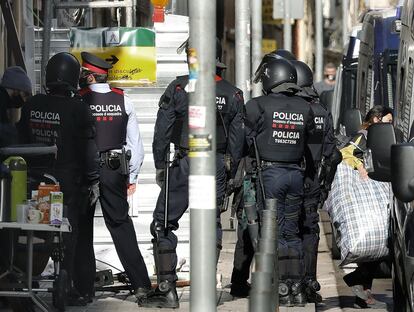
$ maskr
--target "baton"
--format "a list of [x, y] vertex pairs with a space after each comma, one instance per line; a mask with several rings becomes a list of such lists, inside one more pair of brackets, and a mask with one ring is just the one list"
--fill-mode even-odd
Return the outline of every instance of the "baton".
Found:
[[167, 228], [168, 230], [168, 216], [169, 188], [169, 172], [170, 154], [170, 150], [168, 147], [166, 154], [165, 167], [166, 165], [165, 172], [165, 197], [164, 216], [164, 231], [166, 237], [168, 233]]

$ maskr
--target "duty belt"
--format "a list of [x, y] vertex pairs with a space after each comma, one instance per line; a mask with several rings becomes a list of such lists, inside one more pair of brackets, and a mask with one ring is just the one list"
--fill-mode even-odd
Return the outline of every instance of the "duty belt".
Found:
[[268, 167], [275, 166], [286, 167], [299, 166], [300, 168], [301, 164], [300, 162], [294, 163], [287, 162], [269, 161], [263, 161], [262, 159], [261, 164], [261, 166], [263, 169]]
[[100, 153], [100, 163], [101, 167], [105, 164], [109, 169], [116, 170], [120, 169], [120, 173], [125, 175], [129, 175], [129, 161], [131, 158], [131, 152], [130, 150], [126, 151], [124, 147], [122, 149], [118, 150], [111, 150], [103, 152]]

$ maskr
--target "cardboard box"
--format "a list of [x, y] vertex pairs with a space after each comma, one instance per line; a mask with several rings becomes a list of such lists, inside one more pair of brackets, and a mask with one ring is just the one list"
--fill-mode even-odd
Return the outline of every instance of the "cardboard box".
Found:
[[38, 204], [37, 208], [42, 212], [43, 216], [43, 217], [40, 223], [47, 224], [51, 223], [50, 222], [50, 193], [53, 192], [59, 192], [60, 190], [60, 185], [50, 184], [41, 183], [38, 188]]
[[61, 192], [50, 192], [50, 224], [56, 225], [60, 225], [62, 223], [63, 215], [63, 193]]

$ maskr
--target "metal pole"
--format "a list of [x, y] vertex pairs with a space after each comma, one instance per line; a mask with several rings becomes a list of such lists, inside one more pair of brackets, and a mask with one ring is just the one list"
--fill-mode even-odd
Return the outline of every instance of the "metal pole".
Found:
[[343, 44], [344, 46], [348, 39], [348, 23], [349, 5], [349, 1], [347, 0], [342, 0], [342, 17], [343, 15], [342, 24], [342, 35]]
[[[261, 61], [262, 57], [262, 0], [251, 0], [252, 16], [252, 71], [255, 71], [258, 67]], [[262, 95], [262, 88], [261, 83], [256, 83], [258, 84], [253, 84], [252, 89], [252, 96], [255, 97]]]
[[51, 24], [53, 11], [53, 1], [47, 1], [47, 0], [43, 2], [45, 10], [44, 13], [43, 37], [42, 44], [42, 48], [41, 71], [41, 86], [44, 86], [46, 82], [45, 72], [47, 63], [49, 59], [50, 47]]
[[322, 0], [316, 0], [316, 25], [315, 29], [316, 35], [315, 61], [316, 62], [315, 71], [315, 81], [321, 81], [323, 78], [323, 23], [322, 4]]
[[126, 6], [126, 27], [133, 27], [133, 11], [132, 6], [128, 6], [127, 8]]
[[190, 311], [203, 312], [216, 311], [216, 188], [215, 184], [216, 162], [216, 113], [215, 94], [216, 20], [216, 0], [211, 1], [199, 0], [191, 0], [189, 2], [190, 30], [189, 63], [190, 76], [188, 88], [189, 94], [189, 153], [190, 165], [189, 188], [190, 226], [190, 252], [191, 266]]
[[290, 13], [290, 1], [292, 0], [284, 0], [284, 25], [283, 29], [284, 41], [284, 49], [290, 51], [291, 51], [292, 47], [292, 31]]
[[251, 88], [250, 83], [250, 74], [251, 76], [250, 66], [251, 62], [250, 57], [250, 19], [249, 0], [236, 0], [235, 3], [235, 15], [236, 23], [235, 27], [236, 55], [236, 86], [242, 90], [244, 94], [244, 99], [246, 102], [251, 98], [250, 91]]

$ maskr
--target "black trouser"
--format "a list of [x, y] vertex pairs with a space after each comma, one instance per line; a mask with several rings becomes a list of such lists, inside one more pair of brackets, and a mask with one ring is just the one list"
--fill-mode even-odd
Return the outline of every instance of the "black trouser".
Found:
[[[165, 186], [165, 182], [162, 188], [153, 214], [154, 219], [151, 225], [151, 232], [154, 237], [155, 244], [154, 251], [155, 262], [157, 266], [158, 280], [174, 282], [177, 280], [176, 270], [177, 262], [176, 245], [177, 247], [177, 238], [173, 231], [179, 228], [179, 220], [188, 208], [188, 194], [189, 160], [187, 156], [182, 157], [184, 158], [175, 159], [169, 170], [169, 183], [168, 230], [164, 231]], [[216, 199], [218, 204], [222, 201], [225, 191], [225, 175], [224, 156], [221, 154], [217, 154], [216, 191]], [[220, 218], [220, 206], [217, 204], [217, 237], [217, 249], [221, 249], [222, 239], [222, 232]]]
[[[238, 221], [237, 234], [237, 240], [234, 253], [233, 269], [231, 277], [231, 281], [232, 287], [242, 286], [246, 285], [249, 278], [250, 273], [250, 269], [251, 263], [255, 253], [248, 230], [247, 225], [247, 221], [243, 213], [244, 205], [244, 199], [240, 200], [240, 201], [236, 211], [237, 221]], [[236, 192], [243, 192], [243, 186]], [[239, 195], [235, 193], [235, 196], [239, 196]]]
[[278, 165], [272, 165], [263, 169], [263, 181], [266, 198], [273, 198], [277, 199], [278, 220], [279, 232], [279, 254], [280, 280], [284, 280], [289, 279], [293, 281], [301, 281], [303, 278], [303, 252], [302, 241], [299, 235], [299, 217], [303, 203], [303, 172], [299, 166], [295, 165], [288, 165], [284, 166]]
[[93, 242], [94, 230], [93, 232], [94, 223], [95, 205], [90, 205], [89, 200], [89, 192], [83, 192], [82, 197], [83, 195], [82, 209], [80, 214], [79, 227], [79, 237], [81, 238], [77, 243], [75, 260], [74, 281], [75, 288], [79, 291], [80, 295], [84, 296], [86, 295], [93, 296], [95, 291], [94, 288], [96, 273], [96, 266]]
[[128, 214], [129, 206], [127, 199], [127, 176], [123, 175], [116, 170], [109, 169], [106, 165], [102, 165], [100, 172], [100, 187], [99, 185], [100, 195], [99, 199], [105, 223], [111, 235], [119, 258], [131, 283], [132, 288], [137, 289], [138, 287], [151, 288], [151, 283], [148, 276], [148, 272], [143, 258], [139, 249], [135, 231], [132, 221]]
[[305, 276], [316, 280], [317, 257], [319, 241], [319, 233], [320, 231], [318, 223], [319, 221], [318, 206], [321, 195], [320, 185], [316, 174], [313, 178], [309, 177], [305, 177], [304, 190], [304, 202], [302, 216], [302, 226], [301, 228], [304, 252], [304, 258]]
[[74, 271], [76, 251], [76, 247], [79, 240], [79, 222], [80, 218], [82, 201], [81, 190], [81, 185], [78, 180], [80, 175], [76, 175], [76, 173], [66, 170], [56, 170], [54, 176], [60, 183], [62, 191], [64, 195], [64, 216], [67, 217], [72, 229], [70, 233], [63, 233], [64, 253], [64, 257], [62, 265], [62, 269], [64, 269], [68, 272], [69, 281], [72, 282], [74, 277]]

